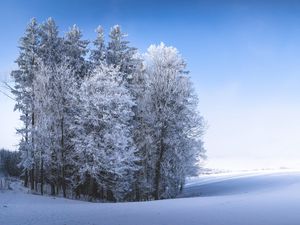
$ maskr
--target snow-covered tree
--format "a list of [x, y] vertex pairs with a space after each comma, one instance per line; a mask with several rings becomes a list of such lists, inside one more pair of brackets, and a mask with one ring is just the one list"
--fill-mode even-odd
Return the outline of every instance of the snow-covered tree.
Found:
[[153, 145], [154, 138], [153, 137], [154, 133], [152, 131], [154, 130], [148, 125], [152, 124], [153, 118], [151, 110], [149, 106], [150, 99], [147, 93], [148, 88], [149, 90], [149, 85], [146, 74], [143, 67], [139, 67], [134, 77], [133, 84], [133, 88], [135, 99], [136, 104], [134, 108], [135, 116], [132, 122], [133, 122], [134, 130], [133, 135], [135, 144], [137, 148], [137, 154], [139, 158], [138, 164], [139, 168], [135, 175], [135, 180], [134, 199], [139, 200], [148, 200], [152, 199], [153, 187], [154, 168], [155, 168], [153, 157], [155, 153]]
[[67, 33], [64, 39], [64, 43], [63, 46], [64, 52], [63, 52], [66, 56], [65, 60], [67, 61], [68, 66], [72, 71], [77, 79], [81, 79], [88, 74], [88, 64], [86, 60], [85, 61], [85, 57], [88, 52], [87, 45], [88, 47], [89, 41], [85, 40], [82, 40], [82, 34], [79, 28], [75, 25], [73, 25]]
[[[71, 108], [75, 105], [74, 96], [78, 86], [76, 82], [77, 80], [69, 66], [69, 64], [66, 60], [55, 66], [49, 66], [42, 63], [40, 65], [40, 69], [35, 81], [36, 91], [36, 103], [37, 116], [38, 149], [41, 164], [40, 171], [42, 175], [41, 182], [43, 183], [44, 174], [46, 174], [48, 182], [52, 188], [52, 194], [55, 194], [55, 185], [57, 190], [61, 188], [64, 196], [66, 196], [67, 180], [67, 170], [70, 165], [71, 150], [73, 146], [69, 138], [70, 128], [73, 118], [73, 112]], [[44, 168], [48, 168], [48, 171], [44, 171]]]
[[46, 65], [53, 65], [58, 63], [61, 61], [61, 57], [63, 52], [62, 43], [62, 38], [57, 35], [59, 35], [59, 31], [57, 26], [55, 22], [52, 18], [48, 18], [47, 21], [40, 25], [40, 33], [41, 41], [39, 49], [39, 56], [42, 62]]
[[122, 200], [130, 190], [132, 182], [131, 178], [134, 170], [136, 170], [136, 166], [135, 162], [136, 158], [135, 153], [136, 150], [130, 135], [131, 126], [129, 122], [133, 116], [132, 107], [134, 104], [128, 91], [122, 84], [122, 75], [119, 71], [119, 69], [102, 63], [101, 66], [97, 67], [91, 76], [85, 80], [80, 91], [80, 112], [76, 118], [76, 126], [74, 126], [76, 137], [74, 140], [75, 144], [76, 158], [78, 165], [78, 185], [83, 184], [91, 179], [97, 184], [97, 188], [105, 190], [108, 199]]
[[149, 123], [148, 124], [148, 131], [151, 135], [151, 143], [149, 151], [154, 151], [155, 153], [151, 155], [154, 162], [150, 163], [149, 167], [155, 165], [154, 180], [154, 199], [174, 197], [178, 194], [183, 185], [186, 176], [197, 167], [196, 163], [203, 152], [203, 146], [200, 138], [203, 130], [202, 118], [196, 113], [197, 99], [192, 89], [190, 80], [185, 71], [186, 64], [176, 49], [172, 47], [167, 47], [162, 42], [159, 46], [151, 45], [145, 56], [145, 72], [147, 76], [148, 85], [146, 98]]
[[101, 63], [105, 61], [106, 57], [106, 47], [104, 37], [104, 31], [102, 27], [100, 26], [98, 26], [96, 30], [97, 36], [96, 40], [93, 42], [95, 47], [96, 48], [91, 51], [91, 55], [90, 58], [92, 62], [94, 68], [101, 65]]
[[[40, 191], [42, 195], [44, 192], [44, 178], [47, 177], [48, 183], [51, 183], [51, 167], [52, 163], [51, 150], [53, 150], [53, 133], [51, 129], [51, 123], [54, 119], [52, 114], [51, 109], [52, 104], [50, 96], [51, 89], [50, 88], [50, 73], [47, 67], [40, 63], [39, 68], [37, 72], [34, 80], [35, 92], [35, 98], [34, 105], [35, 103], [36, 131], [36, 146], [35, 150], [36, 158], [36, 163], [39, 162], [39, 170], [40, 180], [39, 178], [40, 186]], [[47, 170], [44, 168], [48, 168]]]
[[26, 29], [25, 34], [20, 40], [20, 54], [16, 61], [18, 66], [18, 70], [12, 71], [11, 75], [15, 81], [15, 85], [11, 92], [15, 95], [16, 101], [15, 110], [19, 110], [21, 114], [20, 119], [23, 123], [23, 127], [17, 130], [21, 136], [21, 140], [19, 148], [21, 152], [22, 157], [21, 165], [24, 169], [24, 183], [26, 187], [28, 184], [28, 178], [30, 178], [31, 188], [34, 189], [34, 159], [35, 155], [34, 150], [34, 131], [35, 127], [34, 114], [34, 88], [33, 81], [37, 70], [37, 66], [39, 43], [39, 28], [37, 23], [35, 19], [32, 19], [28, 25]]
[[118, 25], [114, 25], [111, 29], [109, 36], [110, 37], [110, 41], [108, 42], [107, 53], [106, 58], [108, 65], [112, 65], [119, 68], [123, 75], [123, 80], [130, 84], [133, 78], [133, 74], [135, 71], [136, 65], [140, 63], [135, 56], [137, 52], [137, 49], [129, 46], [129, 42], [124, 39], [128, 36], [121, 31], [121, 27]]

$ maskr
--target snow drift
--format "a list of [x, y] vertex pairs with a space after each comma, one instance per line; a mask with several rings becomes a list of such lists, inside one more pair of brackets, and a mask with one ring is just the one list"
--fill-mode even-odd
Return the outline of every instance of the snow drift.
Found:
[[189, 225], [297, 225], [300, 221], [300, 172], [289, 172], [259, 173], [211, 176], [206, 176], [189, 181], [180, 197], [201, 196], [192, 198], [183, 198], [146, 202], [122, 203], [93, 203], [57, 198], [38, 196], [24, 193], [18, 184], [11, 185], [13, 190], [0, 193], [0, 225], [93, 225]]

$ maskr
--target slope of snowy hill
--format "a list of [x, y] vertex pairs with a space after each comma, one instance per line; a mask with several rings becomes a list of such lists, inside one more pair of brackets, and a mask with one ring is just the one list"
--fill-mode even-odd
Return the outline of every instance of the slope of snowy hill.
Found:
[[[0, 225], [7, 225], [120, 225], [233, 225], [295, 225], [300, 224], [300, 172], [291, 172], [284, 172], [236, 174], [200, 177], [189, 181], [182, 195], [177, 199], [147, 202], [127, 203], [94, 203], [26, 194], [24, 189], [17, 182], [11, 185], [13, 190], [0, 192]], [[201, 196], [190, 198], [183, 197]]]

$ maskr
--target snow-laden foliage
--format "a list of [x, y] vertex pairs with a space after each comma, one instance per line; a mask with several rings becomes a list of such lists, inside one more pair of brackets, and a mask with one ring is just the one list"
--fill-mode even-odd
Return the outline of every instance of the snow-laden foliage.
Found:
[[106, 53], [106, 49], [104, 37], [104, 31], [102, 27], [100, 26], [98, 26], [96, 30], [97, 35], [96, 40], [92, 43], [94, 43], [95, 49], [91, 50], [91, 54], [90, 58], [92, 62], [92, 63], [95, 67], [100, 65], [101, 63], [105, 61]]
[[155, 152], [151, 156], [153, 161], [151, 166], [155, 168], [153, 180], [155, 193], [154, 196], [157, 199], [162, 198], [175, 197], [183, 186], [186, 176], [195, 174], [197, 167], [197, 161], [200, 160], [200, 155], [203, 151], [203, 146], [200, 138], [202, 134], [202, 119], [196, 111], [197, 103], [197, 99], [193, 91], [188, 74], [185, 70], [186, 64], [175, 48], [171, 47], [166, 47], [162, 42], [159, 46], [151, 45], [145, 55], [145, 72], [146, 80], [148, 84], [145, 93], [145, 111], [148, 118], [146, 127], [151, 138], [151, 150]]
[[22, 137], [20, 144], [22, 175], [25, 185], [38, 192], [67, 197], [87, 197], [91, 200], [96, 198], [110, 201], [145, 200], [175, 197], [182, 189], [186, 177], [198, 174], [199, 163], [204, 156], [203, 144], [201, 140], [203, 129], [203, 121], [197, 110], [197, 98], [193, 90], [191, 81], [186, 70], [186, 64], [176, 49], [163, 44], [150, 46], [146, 54], [139, 55], [136, 48], [131, 47], [120, 27], [116, 25], [111, 29], [108, 42], [105, 44], [103, 28], [99, 26], [96, 31], [97, 35], [92, 51], [88, 49], [89, 41], [83, 40], [81, 30], [74, 24], [63, 38], [59, 36], [58, 27], [51, 18], [39, 26], [33, 18], [20, 42], [20, 55], [17, 60], [18, 70], [11, 72], [16, 84], [13, 90], [17, 100], [15, 109], [20, 111], [23, 127], [17, 131]]
[[92, 76], [83, 81], [79, 94], [79, 101], [81, 108], [75, 119], [74, 131], [75, 135], [74, 139], [76, 166], [77, 171], [76, 176], [79, 176], [78, 184], [85, 184], [88, 180], [90, 184], [95, 184], [106, 192], [111, 191], [116, 200], [121, 200], [130, 188], [132, 181], [132, 176], [137, 167], [135, 153], [136, 149], [131, 136], [131, 132], [132, 127], [129, 122], [133, 116], [132, 107], [134, 103], [128, 91], [122, 82], [122, 75], [119, 69], [105, 64], [102, 64], [93, 71]]
[[22, 158], [21, 165], [24, 169], [24, 174], [25, 186], [29, 185], [28, 184], [28, 178], [30, 173], [32, 189], [33, 187], [34, 166], [35, 161], [34, 144], [34, 96], [35, 96], [33, 83], [36, 72], [38, 69], [38, 59], [40, 48], [40, 30], [38, 25], [35, 19], [32, 19], [28, 25], [26, 29], [25, 34], [20, 40], [20, 52], [19, 56], [16, 61], [18, 65], [18, 70], [12, 71], [11, 75], [15, 81], [15, 85], [11, 92], [15, 95], [16, 102], [15, 106], [15, 110], [18, 110], [21, 114], [20, 119], [23, 123], [23, 127], [18, 129], [17, 133], [21, 135], [21, 140], [19, 145], [19, 149], [21, 152]]
[[[36, 147], [35, 151], [39, 160], [39, 170], [43, 178], [46, 171], [47, 178], [52, 188], [51, 193], [55, 193], [54, 187], [57, 185], [61, 186], [63, 191], [63, 195], [66, 196], [67, 175], [70, 164], [70, 157], [73, 146], [71, 139], [72, 135], [70, 127], [73, 123], [73, 111], [76, 107], [74, 101], [74, 95], [77, 87], [76, 78], [73, 70], [69, 66], [68, 61], [64, 61], [57, 65], [50, 66], [42, 63], [40, 65], [40, 69], [36, 75], [35, 83], [36, 89], [36, 97], [35, 101], [36, 111]], [[43, 168], [51, 168], [51, 170], [47, 171]], [[43, 192], [42, 187], [41, 185], [41, 192]]]

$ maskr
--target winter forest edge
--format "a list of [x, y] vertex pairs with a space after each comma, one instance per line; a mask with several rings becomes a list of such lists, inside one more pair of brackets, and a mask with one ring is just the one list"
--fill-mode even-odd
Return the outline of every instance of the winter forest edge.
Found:
[[31, 20], [19, 44], [19, 55], [16, 61], [18, 68], [10, 73], [16, 84], [10, 88], [16, 99], [15, 109], [21, 113], [22, 127], [17, 130], [21, 138], [19, 145], [21, 160], [19, 165], [22, 170], [22, 178], [24, 185], [36, 193], [56, 195], [71, 198], [106, 201], [136, 201], [155, 200], [176, 197], [182, 190], [186, 177], [197, 175], [205, 155], [202, 139], [204, 128], [204, 122], [198, 111], [197, 99], [185, 62], [175, 47], [167, 47], [162, 43], [158, 45], [151, 45], [145, 54], [139, 54], [137, 48], [131, 47], [119, 25], [111, 28], [107, 42], [101, 25], [96, 30], [96, 39], [92, 42], [83, 39], [80, 29], [75, 25], [62, 37], [54, 20], [50, 18], [39, 25], [35, 19]]

